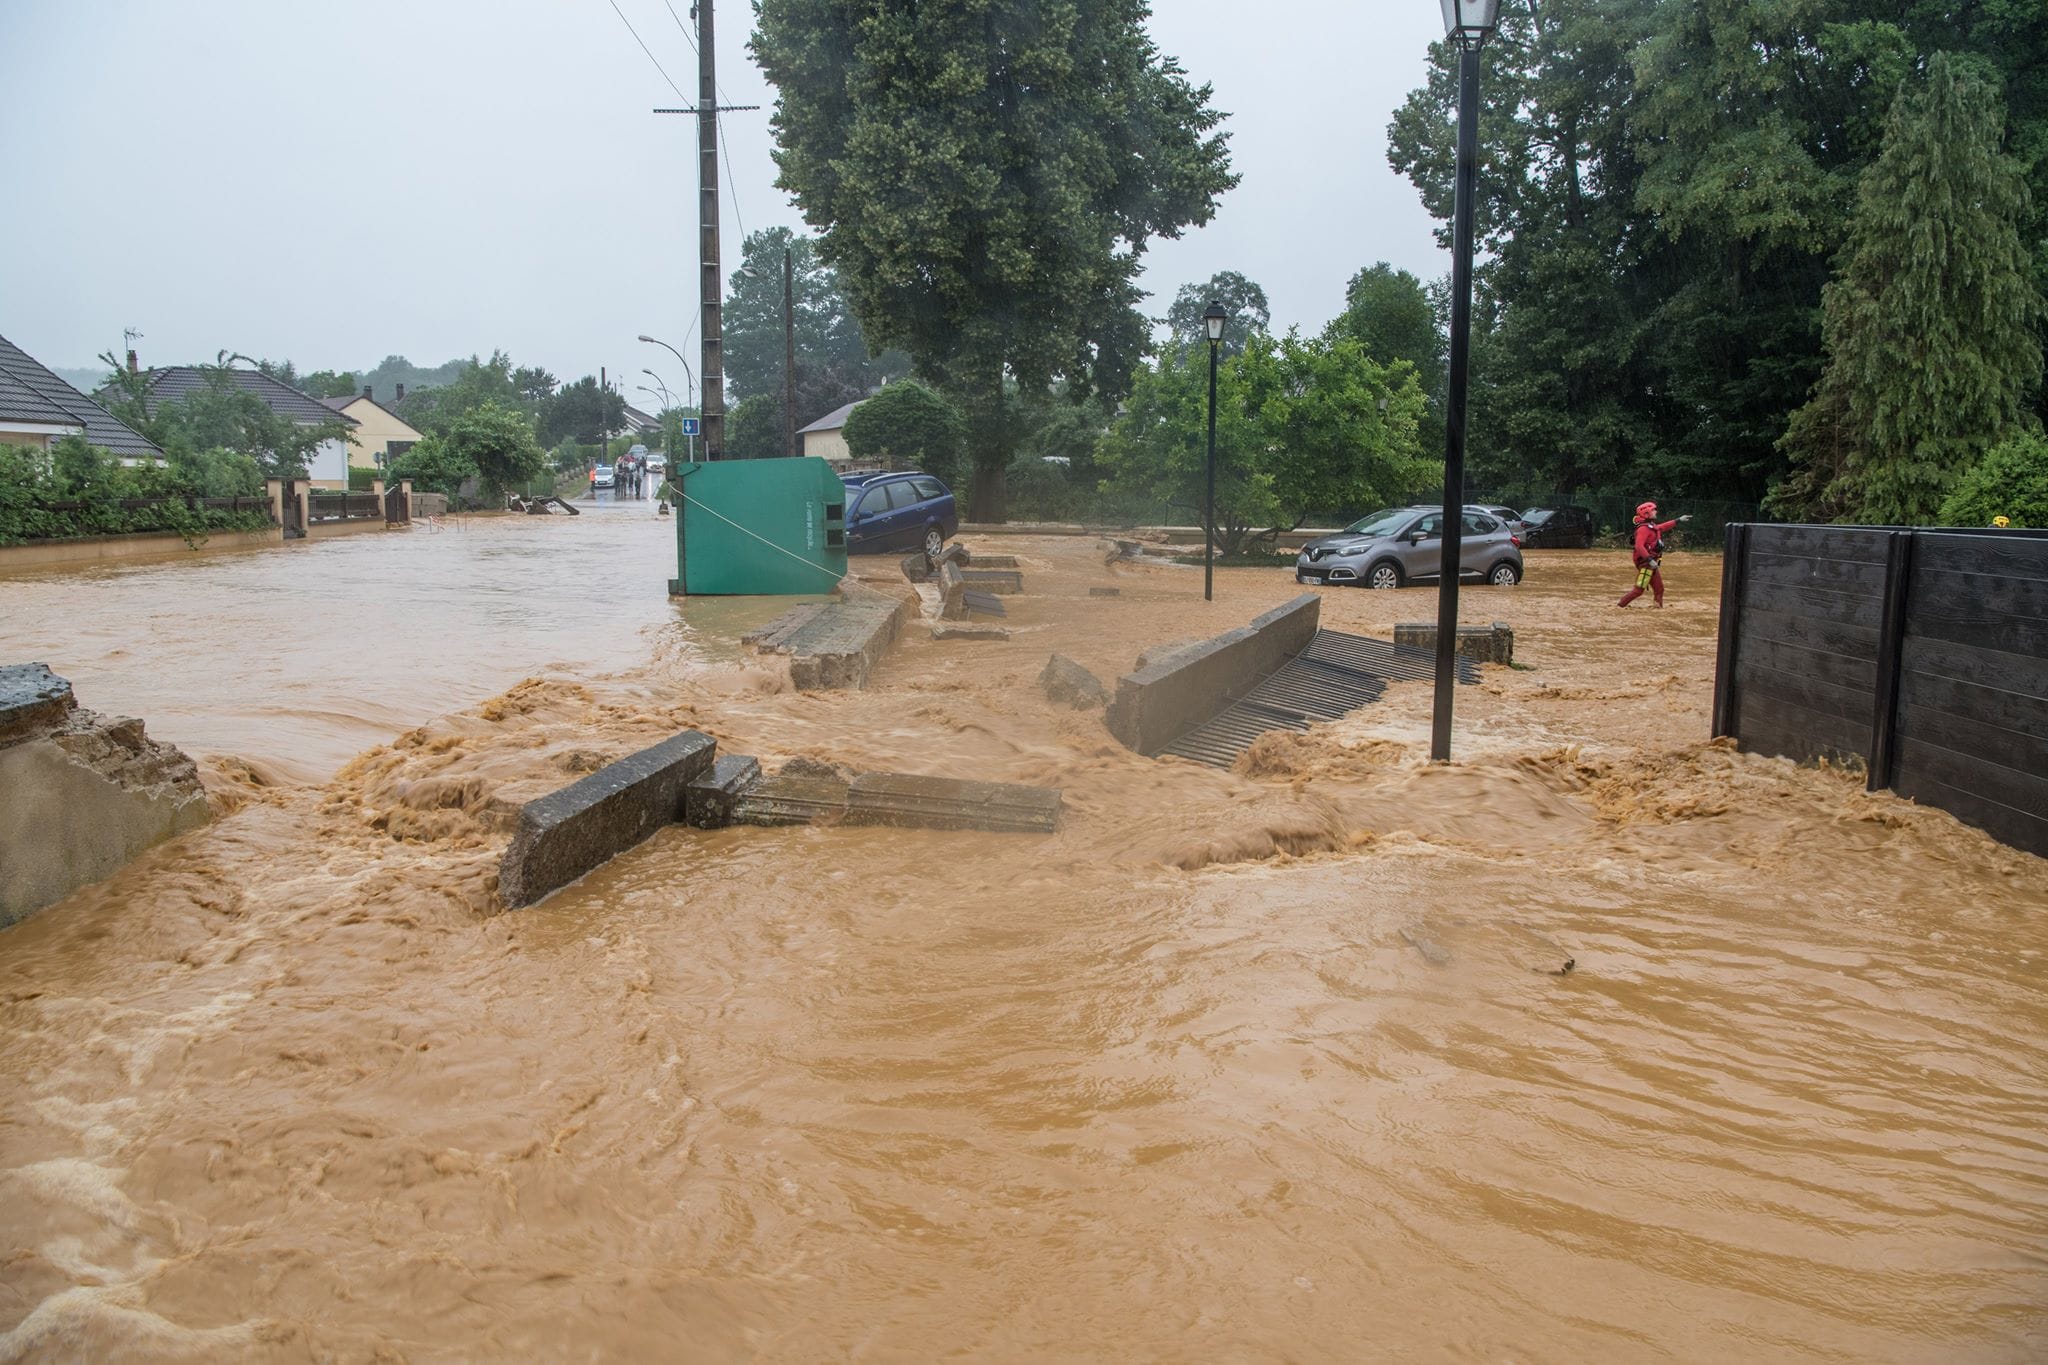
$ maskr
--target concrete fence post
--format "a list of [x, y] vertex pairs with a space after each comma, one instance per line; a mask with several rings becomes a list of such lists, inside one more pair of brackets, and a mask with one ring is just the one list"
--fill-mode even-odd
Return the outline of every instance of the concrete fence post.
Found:
[[271, 478], [265, 480], [265, 490], [270, 506], [270, 512], [273, 523], [281, 527], [284, 523], [284, 505], [283, 496], [284, 480]]

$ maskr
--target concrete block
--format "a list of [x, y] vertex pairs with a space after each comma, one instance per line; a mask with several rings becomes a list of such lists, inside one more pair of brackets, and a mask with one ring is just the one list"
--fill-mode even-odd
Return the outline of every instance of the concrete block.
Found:
[[1010, 631], [1004, 627], [974, 624], [948, 624], [935, 625], [930, 634], [935, 641], [990, 641], [1005, 640], [1010, 637]]
[[930, 580], [933, 572], [933, 563], [921, 550], [905, 556], [901, 562], [902, 572], [911, 583], [922, 583]]
[[1056, 828], [1063, 803], [1059, 789], [946, 778], [870, 772], [857, 777], [850, 783], [847, 823], [942, 829], [970, 829], [997, 832], [1050, 832]]
[[788, 653], [792, 680], [802, 690], [861, 688], [872, 668], [894, 640], [909, 609], [905, 600], [858, 586], [842, 586], [839, 596], [829, 602], [797, 608], [742, 639], [762, 652]]
[[1024, 591], [1021, 571], [1012, 570], [987, 570], [977, 567], [963, 571], [962, 576], [964, 588], [1001, 595], [1017, 595]]
[[1018, 559], [1013, 555], [999, 555], [977, 554], [972, 559], [971, 567], [975, 569], [1016, 569], [1020, 567]]
[[966, 618], [967, 610], [964, 600], [965, 584], [958, 562], [947, 560], [940, 563], [938, 575], [938, 582], [941, 594], [941, 617], [947, 620], [958, 620]]
[[148, 739], [140, 719], [106, 717], [76, 706], [68, 683], [40, 665], [0, 670], [0, 728], [8, 737], [0, 746], [0, 929], [24, 919], [82, 887], [110, 876], [138, 854], [164, 840], [204, 824], [211, 813], [193, 761], [176, 748]]
[[733, 807], [733, 823], [768, 826], [791, 826], [843, 820], [847, 812], [850, 795], [849, 782], [845, 778], [823, 774], [795, 773], [785, 770], [762, 779], [738, 798]]
[[[1514, 633], [1509, 625], [1497, 622], [1489, 626], [1459, 626], [1455, 653], [1478, 662], [1511, 663], [1513, 659]], [[1437, 629], [1434, 623], [1396, 624], [1394, 631], [1394, 643], [1397, 648], [1412, 649], [1434, 654], [1437, 641]]]
[[762, 771], [757, 757], [743, 755], [719, 755], [709, 770], [686, 783], [684, 793], [684, 819], [691, 826], [704, 829], [721, 828], [733, 823], [733, 810], [740, 798], [762, 779]]
[[938, 560], [941, 564], [951, 562], [964, 568], [975, 560], [968, 547], [957, 540], [943, 547]]
[[1117, 587], [1092, 586], [1088, 590], [1089, 597], [1106, 598], [1119, 597], [1121, 590]]
[[1106, 705], [1109, 700], [1109, 692], [1091, 671], [1064, 655], [1053, 653], [1037, 679], [1048, 700], [1078, 709], [1086, 709]]
[[659, 828], [684, 818], [685, 787], [712, 767], [716, 754], [712, 737], [693, 731], [686, 731], [604, 767], [569, 786], [525, 804], [520, 811], [517, 830], [502, 859], [498, 890], [508, 910], [530, 905], [649, 837]]
[[1120, 679], [1104, 720], [1113, 734], [1128, 747], [1145, 754], [1156, 754], [1181, 734], [1218, 713], [1308, 646], [1318, 630], [1320, 596], [1306, 593], [1242, 626], [1143, 666]]
[[12, 743], [31, 734], [55, 729], [64, 723], [75, 702], [69, 682], [51, 672], [45, 663], [0, 666], [0, 746]]

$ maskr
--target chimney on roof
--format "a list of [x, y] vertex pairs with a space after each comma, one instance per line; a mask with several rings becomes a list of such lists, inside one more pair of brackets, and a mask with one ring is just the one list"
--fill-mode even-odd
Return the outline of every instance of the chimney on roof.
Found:
[[364, 385], [362, 388], [361, 397], [368, 400], [373, 400], [373, 385]]
[[395, 401], [402, 403], [405, 397], [406, 389], [403, 383], [396, 384], [396, 397]]
[[127, 367], [129, 374], [134, 374], [138, 372], [137, 352], [131, 347], [126, 353]]

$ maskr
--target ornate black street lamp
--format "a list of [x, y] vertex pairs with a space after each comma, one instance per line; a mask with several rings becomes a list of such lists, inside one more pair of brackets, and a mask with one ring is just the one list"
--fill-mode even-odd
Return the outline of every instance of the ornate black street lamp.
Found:
[[1213, 579], [1216, 463], [1215, 446], [1217, 374], [1220, 343], [1228, 314], [1218, 301], [1213, 299], [1203, 315], [1209, 347], [1206, 489], [1204, 517], [1205, 523], [1205, 568], [1204, 591], [1205, 601], [1213, 600]]
[[1456, 654], [1462, 531], [1474, 211], [1481, 47], [1498, 26], [1499, 0], [1440, 0], [1448, 39], [1459, 48], [1460, 68], [1454, 218], [1452, 297], [1446, 425], [1446, 445], [1431, 752], [1432, 761], [1450, 760]]

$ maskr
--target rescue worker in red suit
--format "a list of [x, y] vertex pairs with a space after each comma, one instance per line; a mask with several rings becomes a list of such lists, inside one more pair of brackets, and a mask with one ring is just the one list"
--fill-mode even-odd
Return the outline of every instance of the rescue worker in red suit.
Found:
[[1663, 534], [1691, 517], [1687, 513], [1672, 521], [1656, 522], [1657, 503], [1645, 502], [1636, 509], [1633, 545], [1633, 561], [1637, 570], [1637, 584], [1620, 599], [1617, 606], [1625, 608], [1649, 589], [1654, 595], [1655, 605], [1660, 608], [1664, 605], [1664, 586], [1660, 571], [1661, 559], [1664, 552]]

